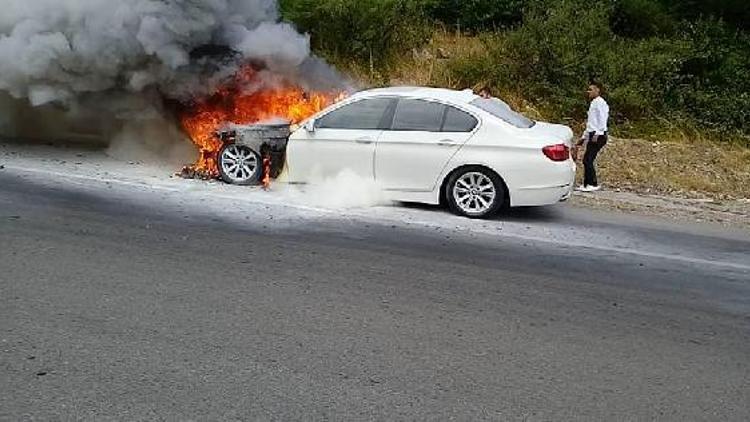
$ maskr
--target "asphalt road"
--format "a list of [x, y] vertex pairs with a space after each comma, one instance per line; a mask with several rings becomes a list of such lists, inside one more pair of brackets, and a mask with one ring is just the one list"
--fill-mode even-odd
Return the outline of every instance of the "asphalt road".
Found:
[[[148, 206], [72, 189], [46, 187], [0, 173], [0, 420], [352, 420], [750, 420], [750, 272], [741, 264], [733, 265], [567, 246], [514, 237], [495, 239], [470, 235], [446, 235], [440, 230], [351, 220], [277, 225], [266, 220], [241, 224], [183, 209], [179, 214]], [[736, 257], [748, 253], [750, 241], [742, 236], [661, 226], [631, 218], [597, 218], [564, 207], [540, 218], [536, 211], [518, 211], [504, 218], [536, 222], [555, 217], [582, 230], [620, 229], [643, 241], [684, 244], [699, 256], [702, 248]]]

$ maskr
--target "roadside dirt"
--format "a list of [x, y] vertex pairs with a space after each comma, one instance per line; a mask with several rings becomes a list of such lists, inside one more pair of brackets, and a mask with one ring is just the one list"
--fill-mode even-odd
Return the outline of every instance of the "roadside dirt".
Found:
[[741, 146], [700, 140], [664, 141], [654, 140], [613, 138], [601, 152], [598, 162], [601, 183], [630, 192], [687, 199], [710, 200], [721, 202], [741, 201], [750, 198], [750, 149]]
[[579, 207], [641, 215], [654, 216], [667, 219], [683, 221], [687, 223], [708, 223], [719, 224], [726, 227], [734, 227], [750, 231], [750, 199], [731, 200], [694, 199], [642, 194], [630, 192], [603, 190], [595, 193], [586, 193], [576, 192], [571, 200], [571, 205]]
[[[654, 216], [688, 222], [707, 222], [750, 230], [750, 150], [736, 145], [724, 145], [708, 142], [670, 142], [616, 138], [611, 140], [601, 153], [597, 164], [600, 182], [605, 187], [601, 192], [585, 193], [576, 192], [571, 201], [574, 206]], [[582, 181], [582, 169], [579, 162], [578, 183]]]

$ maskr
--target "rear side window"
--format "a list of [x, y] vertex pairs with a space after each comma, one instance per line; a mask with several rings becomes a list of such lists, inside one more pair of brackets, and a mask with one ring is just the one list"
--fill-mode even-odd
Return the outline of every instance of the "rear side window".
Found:
[[316, 127], [320, 128], [337, 129], [345, 129], [376, 130], [381, 128], [381, 122], [387, 109], [393, 100], [390, 98], [375, 98], [371, 99], [367, 99], [343, 106], [327, 114], [316, 121]]
[[418, 131], [439, 132], [441, 129], [446, 106], [438, 103], [412, 99], [403, 99], [398, 102], [395, 113], [392, 126], [392, 130], [408, 131]]
[[442, 129], [443, 132], [471, 132], [478, 124], [478, 120], [468, 113], [452, 107], [448, 106], [447, 109], [444, 123]]
[[515, 111], [511, 109], [509, 105], [502, 101], [496, 98], [486, 99], [480, 98], [469, 103], [518, 128], [530, 128], [534, 126], [535, 122]]

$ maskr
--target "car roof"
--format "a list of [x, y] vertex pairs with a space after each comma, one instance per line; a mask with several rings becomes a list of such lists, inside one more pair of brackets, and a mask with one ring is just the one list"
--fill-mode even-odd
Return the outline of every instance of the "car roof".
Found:
[[353, 95], [353, 97], [364, 98], [379, 96], [391, 96], [415, 98], [428, 99], [451, 102], [451, 103], [464, 104], [468, 103], [479, 97], [473, 93], [473, 91], [469, 89], [461, 91], [441, 88], [436, 88], [409, 86], [380, 88], [361, 91]]

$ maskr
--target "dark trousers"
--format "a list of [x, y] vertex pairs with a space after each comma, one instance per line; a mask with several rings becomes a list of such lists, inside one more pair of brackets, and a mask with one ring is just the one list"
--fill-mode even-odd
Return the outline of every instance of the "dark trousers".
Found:
[[598, 186], [598, 182], [596, 172], [595, 161], [601, 149], [606, 145], [608, 138], [606, 133], [597, 137], [595, 142], [594, 132], [590, 132], [588, 135], [588, 141], [584, 155], [583, 161], [584, 169], [584, 186]]

